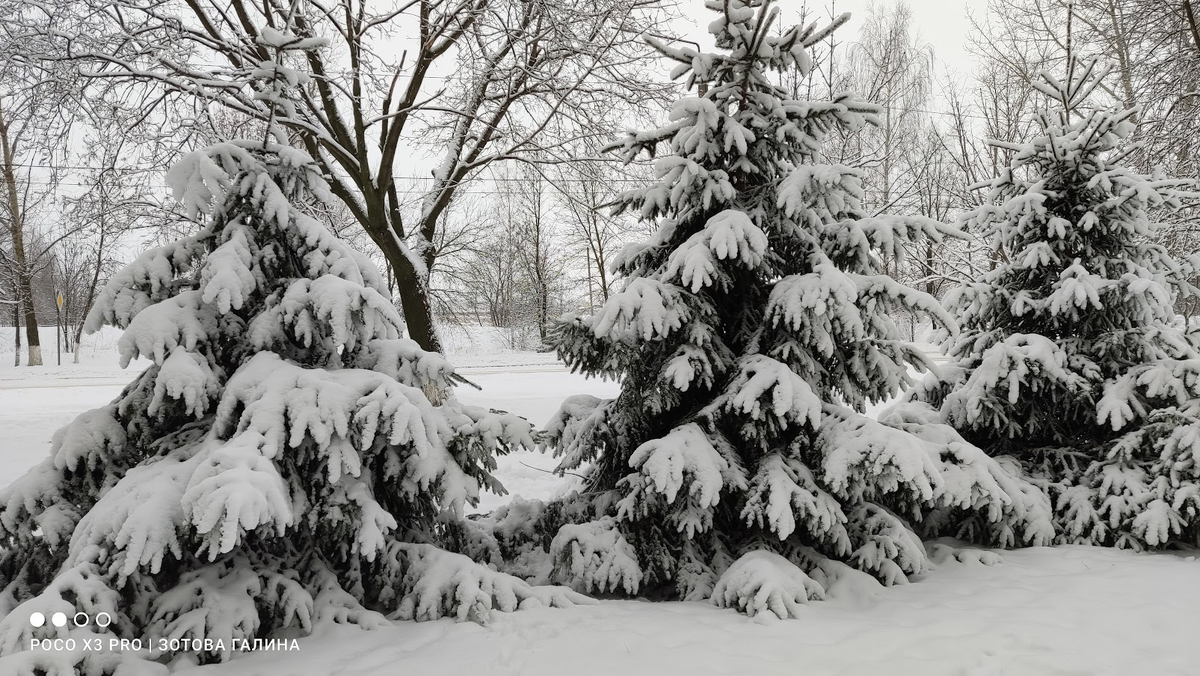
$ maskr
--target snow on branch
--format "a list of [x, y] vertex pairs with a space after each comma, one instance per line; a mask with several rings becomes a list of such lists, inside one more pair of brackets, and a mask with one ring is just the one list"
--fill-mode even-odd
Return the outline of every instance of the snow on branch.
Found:
[[630, 466], [638, 472], [622, 480], [630, 492], [618, 506], [618, 521], [641, 516], [661, 507], [653, 494], [658, 494], [667, 506], [675, 503], [680, 491], [686, 489], [681, 504], [671, 510], [667, 520], [689, 537], [709, 529], [712, 524], [712, 511], [720, 501], [721, 492], [743, 490], [746, 486], [745, 474], [738, 459], [726, 440], [713, 436], [695, 423], [689, 423], [672, 430], [663, 437], [645, 442], [636, 449], [629, 462]]
[[636, 340], [661, 340], [680, 327], [693, 314], [684, 302], [683, 290], [670, 284], [647, 278], [632, 279], [625, 289], [611, 296], [591, 322], [594, 335], [618, 342], [632, 342]]
[[595, 592], [600, 593], [623, 591], [628, 594], [635, 594], [640, 587], [643, 575], [636, 552], [616, 527], [614, 519], [606, 517], [597, 521], [579, 524], [569, 524], [562, 527], [552, 541], [550, 548], [550, 556], [554, 563], [552, 578], [585, 593]]
[[850, 535], [846, 528], [847, 519], [837, 498], [827, 492], [806, 465], [795, 457], [781, 453], [772, 453], [760, 461], [758, 469], [749, 483], [750, 491], [741, 515], [748, 523], [767, 528], [776, 534], [780, 540], [786, 540], [796, 529], [799, 521], [807, 533], [828, 543], [830, 551], [841, 556], [847, 556], [851, 550]]
[[718, 580], [712, 592], [712, 603], [719, 607], [734, 608], [758, 620], [799, 618], [799, 607], [811, 599], [824, 599], [825, 589], [788, 559], [769, 551], [757, 550], [746, 553], [731, 565]]
[[769, 421], [783, 430], [790, 425], [807, 426], [814, 430], [820, 426], [821, 402], [808, 383], [784, 364], [764, 355], [751, 355], [740, 360], [738, 373], [726, 388], [725, 392], [714, 400], [707, 410], [724, 410], [739, 416], [745, 416], [754, 421]]

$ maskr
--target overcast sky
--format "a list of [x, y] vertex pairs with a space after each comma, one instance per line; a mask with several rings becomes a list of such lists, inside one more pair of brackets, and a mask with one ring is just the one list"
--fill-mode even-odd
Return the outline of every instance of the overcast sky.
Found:
[[[986, 12], [986, 0], [908, 0], [915, 14], [915, 21], [920, 37], [934, 47], [935, 53], [940, 62], [939, 70], [946, 65], [963, 73], [970, 73], [970, 57], [965, 48], [966, 38], [970, 28], [967, 16], [969, 11], [982, 21]], [[838, 2], [839, 10], [844, 4], [852, 14], [851, 24], [845, 30], [856, 34], [858, 30], [855, 15], [861, 16], [865, 12], [867, 4], [866, 0], [843, 0]]]
[[[906, 0], [913, 10], [918, 36], [933, 47], [938, 61], [936, 70], [939, 77], [947, 68], [962, 75], [969, 75], [971, 71], [971, 56], [965, 51], [966, 38], [970, 28], [967, 17], [968, 11], [982, 19], [986, 11], [987, 0]], [[838, 31], [838, 40], [846, 42], [856, 39], [864, 16], [871, 0], [807, 0], [808, 10], [827, 18], [835, 6], [837, 14], [850, 11], [852, 20]], [[703, 34], [715, 14], [707, 10], [697, 0], [682, 0], [680, 9], [693, 19], [695, 34]], [[779, 7], [794, 21], [801, 7], [805, 4], [804, 0], [779, 0]], [[883, 8], [894, 4], [898, 0], [872, 0]]]

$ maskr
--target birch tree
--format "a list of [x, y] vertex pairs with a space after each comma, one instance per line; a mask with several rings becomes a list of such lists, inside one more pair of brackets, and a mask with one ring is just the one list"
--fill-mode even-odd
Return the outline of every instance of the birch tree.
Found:
[[835, 87], [840, 91], [855, 91], [866, 100], [879, 105], [879, 124], [843, 134], [839, 151], [843, 158], [866, 171], [864, 186], [867, 192], [864, 204], [871, 211], [895, 210], [897, 206], [908, 203], [915, 195], [917, 186], [904, 164], [906, 156], [916, 153], [920, 143], [924, 112], [931, 94], [933, 54], [931, 47], [917, 36], [911, 8], [903, 2], [888, 6], [871, 3], [857, 41], [847, 47], [847, 61]]

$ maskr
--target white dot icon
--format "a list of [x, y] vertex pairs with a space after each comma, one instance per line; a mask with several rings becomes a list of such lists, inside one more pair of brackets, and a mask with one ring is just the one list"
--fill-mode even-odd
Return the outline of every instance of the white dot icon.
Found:
[[45, 623], [46, 618], [43, 613], [37, 612], [31, 613], [30, 620], [32, 627], [42, 627]]
[[51, 623], [56, 627], [64, 627], [67, 622], [67, 618], [65, 613], [59, 612], [55, 612], [51, 617]]

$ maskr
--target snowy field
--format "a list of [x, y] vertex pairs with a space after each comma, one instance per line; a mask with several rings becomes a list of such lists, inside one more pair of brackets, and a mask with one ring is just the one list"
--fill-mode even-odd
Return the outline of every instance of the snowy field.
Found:
[[800, 619], [761, 625], [742, 615], [700, 603], [606, 601], [597, 606], [497, 614], [488, 627], [447, 621], [400, 625], [373, 633], [339, 628], [301, 641], [299, 652], [249, 655], [228, 664], [182, 671], [189, 676], [225, 676], [477, 674], [604, 676], [733, 674], [807, 676], [1129, 676], [1196, 675], [1200, 669], [1196, 654], [1200, 589], [1200, 562], [1167, 555], [1140, 556], [1084, 547], [1061, 547], [1004, 553], [1004, 562], [990, 567], [975, 563], [944, 564], [919, 583], [884, 590], [846, 589], [840, 599], [810, 604]]
[[[327, 626], [299, 642], [299, 651], [245, 654], [224, 665], [180, 670], [189, 676], [357, 676], [431, 674], [747, 674], [979, 676], [1094, 675], [1148, 676], [1200, 674], [1196, 646], [1200, 631], [1200, 561], [1189, 555], [1144, 555], [1082, 547], [1056, 547], [1000, 553], [1002, 561], [988, 567], [967, 551], [964, 563], [935, 551], [936, 568], [913, 584], [888, 589], [851, 580], [831, 589], [832, 600], [810, 603], [799, 620], [761, 624], [736, 613], [697, 603], [658, 603], [606, 600], [594, 606], [493, 615], [488, 627], [451, 622], [403, 623], [373, 632]], [[11, 336], [0, 331], [7, 352], [0, 351], [0, 484], [7, 484], [46, 456], [52, 431], [82, 411], [107, 403], [132, 377], [137, 364], [124, 371], [116, 364], [114, 336], [102, 336], [81, 354], [81, 363], [30, 369], [12, 367]], [[617, 385], [569, 374], [548, 354], [507, 352], [492, 339], [451, 340], [456, 365], [483, 390], [462, 389], [458, 395], [471, 403], [507, 409], [542, 425], [565, 395], [584, 392], [611, 397]], [[534, 451], [501, 458], [498, 475], [513, 494], [545, 499], [565, 490], [567, 482], [548, 473], [555, 460]], [[488, 495], [478, 509], [489, 511], [508, 498]], [[48, 362], [54, 362], [52, 328], [45, 349]]]

